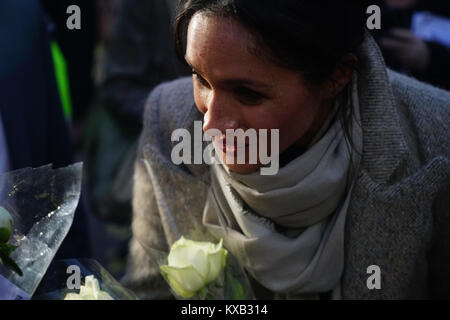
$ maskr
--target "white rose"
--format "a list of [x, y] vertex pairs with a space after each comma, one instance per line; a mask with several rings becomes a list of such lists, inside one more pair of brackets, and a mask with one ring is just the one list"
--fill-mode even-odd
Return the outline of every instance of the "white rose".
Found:
[[13, 231], [13, 226], [14, 224], [13, 219], [9, 212], [3, 207], [0, 206], [0, 243], [7, 243]]
[[99, 283], [97, 279], [92, 275], [90, 275], [85, 277], [85, 285], [80, 287], [80, 293], [69, 293], [65, 296], [64, 300], [114, 300], [107, 292], [100, 290]]
[[224, 267], [226, 262], [227, 250], [222, 247], [222, 240], [216, 245], [210, 242], [199, 242], [186, 239], [182, 237], [172, 245], [168, 258], [168, 265], [163, 265], [160, 267], [162, 272], [167, 278], [171, 287], [176, 293], [185, 298], [189, 298], [196, 294], [198, 290], [217, 279]]

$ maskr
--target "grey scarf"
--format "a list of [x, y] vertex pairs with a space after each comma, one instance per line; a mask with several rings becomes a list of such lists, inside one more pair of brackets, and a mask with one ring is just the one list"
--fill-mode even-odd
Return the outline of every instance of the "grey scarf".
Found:
[[357, 152], [351, 148], [346, 138], [340, 121], [326, 122], [307, 151], [281, 168], [276, 176], [262, 176], [258, 172], [247, 175], [232, 173], [223, 164], [211, 165], [211, 187], [203, 213], [203, 222], [216, 238], [224, 238], [224, 244], [254, 278], [267, 288], [278, 293], [283, 293], [293, 296], [305, 296], [332, 291], [334, 298], [339, 298], [339, 284], [344, 264], [344, 229], [346, 215], [351, 193], [352, 184], [349, 180], [353, 168], [357, 168], [362, 150], [362, 133], [360, 125], [356, 74], [349, 87], [351, 91], [348, 101], [353, 109], [354, 116], [351, 121], [351, 138]]

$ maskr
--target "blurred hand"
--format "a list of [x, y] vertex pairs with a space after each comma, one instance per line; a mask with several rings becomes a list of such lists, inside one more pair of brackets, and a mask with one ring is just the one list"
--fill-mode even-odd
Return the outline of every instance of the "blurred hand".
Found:
[[383, 51], [403, 66], [402, 67], [412, 72], [416, 72], [420, 73], [426, 70], [430, 63], [430, 51], [427, 45], [424, 41], [413, 34], [410, 30], [406, 29], [394, 28], [389, 32], [389, 36], [387, 36], [380, 38], [380, 45]]

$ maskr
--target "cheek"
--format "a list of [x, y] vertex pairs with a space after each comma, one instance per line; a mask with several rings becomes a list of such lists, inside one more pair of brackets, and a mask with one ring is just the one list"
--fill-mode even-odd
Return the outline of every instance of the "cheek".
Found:
[[305, 117], [291, 117], [286, 119], [285, 123], [281, 126], [280, 133], [280, 142], [279, 140], [280, 147], [280, 151], [284, 150], [294, 143], [296, 141], [300, 139], [307, 131], [310, 125], [309, 122], [307, 122]]
[[245, 118], [247, 119], [248, 127], [258, 129], [280, 129], [280, 131], [291, 131], [292, 129], [300, 131], [307, 128], [314, 117], [314, 108], [306, 107], [300, 107], [299, 105], [287, 106], [285, 103], [282, 107], [271, 108], [266, 110], [254, 112], [253, 109], [245, 113]]
[[206, 105], [207, 94], [206, 90], [202, 89], [199, 85], [197, 85], [195, 80], [194, 79], [193, 90], [193, 94], [195, 103], [199, 111], [204, 114], [207, 112], [207, 103]]
[[277, 101], [272, 108], [269, 108], [263, 111], [247, 115], [245, 119], [248, 119], [248, 126], [257, 129], [279, 129], [279, 143], [280, 151], [282, 151], [298, 140], [310, 129], [316, 114], [318, 107], [316, 99], [304, 99], [304, 97], [294, 97], [291, 99], [286, 99], [282, 101]]

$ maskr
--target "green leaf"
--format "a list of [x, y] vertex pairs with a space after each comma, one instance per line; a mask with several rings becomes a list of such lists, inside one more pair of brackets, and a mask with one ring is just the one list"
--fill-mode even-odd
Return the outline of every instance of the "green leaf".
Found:
[[236, 300], [243, 300], [244, 298], [244, 291], [243, 287], [241, 283], [235, 279], [232, 280], [234, 280], [233, 283], [234, 295], [233, 299]]
[[5, 243], [7, 244], [0, 244], [0, 262], [7, 268], [14, 271], [15, 272], [21, 276], [23, 276], [23, 273], [19, 266], [10, 258], [10, 254], [18, 247]]
[[9, 255], [19, 246], [15, 246], [7, 243], [1, 243], [0, 246], [0, 254], [3, 254], [7, 256], [11, 256]]
[[203, 287], [198, 293], [199, 299], [202, 300], [206, 300], [208, 295], [208, 289], [205, 287]]
[[244, 288], [240, 281], [235, 278], [232, 274], [230, 270], [227, 270], [226, 275], [226, 287], [227, 285], [226, 294], [226, 299], [238, 300], [242, 300], [245, 298], [244, 293]]

